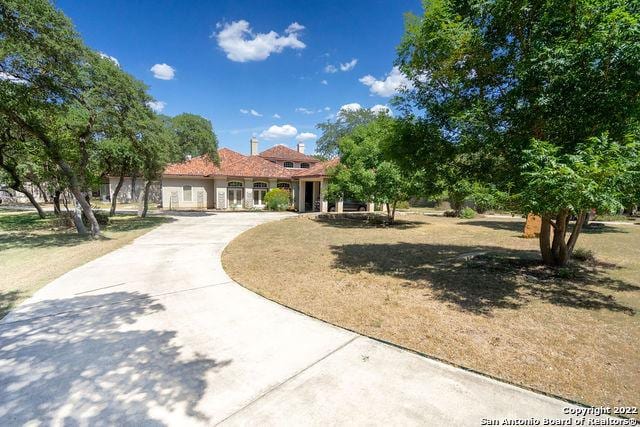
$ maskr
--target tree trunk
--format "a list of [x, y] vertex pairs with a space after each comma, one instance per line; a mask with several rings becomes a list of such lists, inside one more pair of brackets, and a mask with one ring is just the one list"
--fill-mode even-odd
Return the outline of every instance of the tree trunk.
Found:
[[36, 183], [35, 185], [41, 193], [43, 198], [44, 203], [49, 203], [47, 192], [43, 189], [41, 184], [40, 183]]
[[390, 220], [390, 224], [393, 224], [395, 221], [395, 217], [397, 201], [394, 201], [392, 205], [391, 215]]
[[[552, 222], [550, 217], [546, 214], [542, 216], [542, 225], [539, 240], [541, 253], [543, 261], [546, 265], [560, 267], [566, 266], [570, 260], [572, 255], [578, 238], [588, 215], [588, 211], [581, 211], [578, 215], [575, 225], [567, 241], [566, 238], [569, 222], [569, 213], [566, 209], [558, 212], [555, 218], [555, 222]], [[553, 228], [553, 240], [550, 236], [552, 226]]]
[[79, 235], [85, 235], [87, 234], [86, 229], [82, 220], [82, 211], [80, 206], [78, 202], [76, 201], [72, 218], [77, 231]]
[[135, 189], [136, 177], [135, 173], [133, 173], [131, 179], [131, 193], [130, 197], [131, 201], [132, 201], [136, 200], [135, 193]]
[[551, 222], [550, 218], [546, 215], [542, 215], [541, 230], [540, 229], [539, 240], [541, 253], [543, 261], [546, 265], [553, 265], [554, 261], [551, 251]]
[[61, 214], [60, 199], [61, 191], [59, 190], [55, 190], [53, 197], [53, 203], [54, 211], [55, 215], [59, 216]]
[[20, 185], [16, 188], [13, 189], [22, 193], [26, 196], [37, 211], [40, 218], [44, 219], [46, 216], [42, 208], [39, 204], [35, 199], [32, 193], [26, 189], [23, 185]]
[[112, 196], [110, 212], [109, 214], [110, 216], [114, 216], [116, 212], [117, 198], [118, 195], [121, 188], [123, 184], [124, 178], [124, 173], [120, 175], [119, 180]]
[[151, 185], [151, 181], [147, 180], [145, 184], [143, 192], [142, 209], [139, 213], [139, 217], [145, 218], [147, 214], [148, 210], [148, 206], [149, 190]]

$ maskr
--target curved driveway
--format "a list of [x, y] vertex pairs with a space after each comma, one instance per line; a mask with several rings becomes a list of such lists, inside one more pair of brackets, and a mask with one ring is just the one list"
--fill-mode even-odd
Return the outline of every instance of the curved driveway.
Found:
[[179, 216], [131, 244], [75, 269], [47, 285], [0, 323], [0, 425], [210, 425], [285, 424], [294, 425], [361, 424], [480, 425], [482, 418], [560, 417], [567, 404], [434, 361], [320, 322], [261, 298], [230, 280], [221, 268], [220, 255], [225, 245], [240, 233], [257, 224], [283, 217], [278, 213], [209, 213]]

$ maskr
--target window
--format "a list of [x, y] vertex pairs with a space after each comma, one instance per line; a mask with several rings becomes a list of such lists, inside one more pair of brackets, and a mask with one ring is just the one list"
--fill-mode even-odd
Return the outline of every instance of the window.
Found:
[[282, 182], [277, 184], [277, 188], [288, 190], [290, 189], [290, 184], [285, 182]]
[[263, 182], [255, 182], [254, 181], [253, 188], [268, 188], [268, 187], [267, 183]]
[[228, 187], [243, 187], [243, 183], [238, 181], [231, 181], [227, 183]]
[[300, 166], [302, 168], [308, 168], [310, 167], [309, 163], [301, 163]]
[[284, 167], [287, 168], [293, 168], [294, 166], [293, 162], [287, 161], [284, 162]]
[[188, 185], [184, 185], [186, 186], [183, 186], [183, 201], [187, 202], [191, 202], [192, 200], [192, 186]]

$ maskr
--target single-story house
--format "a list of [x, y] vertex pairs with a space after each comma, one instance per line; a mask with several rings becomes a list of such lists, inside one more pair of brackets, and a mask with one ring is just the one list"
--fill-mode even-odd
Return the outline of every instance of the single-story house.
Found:
[[[291, 191], [294, 206], [299, 212], [320, 211], [325, 212], [329, 209], [327, 200], [323, 197], [327, 183], [329, 168], [337, 164], [337, 159], [323, 162], [304, 153], [304, 143], [298, 143], [296, 151], [283, 145], [277, 145], [262, 152], [258, 152], [258, 141], [253, 137], [250, 142], [250, 155], [244, 155], [227, 148], [218, 150], [220, 161], [218, 166], [205, 155], [186, 159], [182, 162], [171, 164], [166, 167], [161, 180], [161, 204], [164, 209], [210, 209], [223, 210], [246, 209], [261, 209], [265, 207], [264, 198], [267, 191], [273, 188], [282, 188]], [[111, 195], [117, 183], [117, 178], [110, 178]], [[336, 204], [336, 211], [342, 211], [342, 204], [340, 200]]]

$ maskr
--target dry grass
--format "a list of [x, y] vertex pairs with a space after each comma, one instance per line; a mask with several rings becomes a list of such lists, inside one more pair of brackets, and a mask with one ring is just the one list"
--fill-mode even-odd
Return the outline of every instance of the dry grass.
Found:
[[536, 240], [521, 239], [522, 222], [518, 219], [484, 219], [464, 220], [416, 215], [403, 217], [401, 223], [392, 228], [373, 228], [356, 221], [327, 221], [299, 218], [265, 224], [250, 230], [233, 241], [224, 252], [223, 263], [227, 272], [241, 284], [273, 300], [335, 324], [512, 382], [593, 405], [640, 406], [640, 358], [637, 352], [640, 336], [640, 226], [607, 226], [586, 231], [577, 246], [593, 250], [597, 260], [555, 271], [540, 266]]
[[143, 219], [132, 216], [120, 216], [113, 218], [110, 224], [104, 228], [104, 238], [99, 240], [78, 236], [74, 230], [56, 227], [54, 216], [41, 220], [35, 213], [3, 213], [0, 217], [0, 270], [3, 274], [0, 278], [0, 319], [14, 306], [27, 298], [44, 285], [68, 271], [109, 252], [123, 246], [168, 219], [160, 217], [150, 217]]

